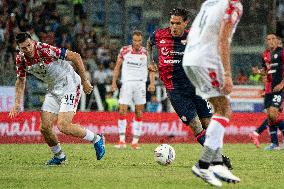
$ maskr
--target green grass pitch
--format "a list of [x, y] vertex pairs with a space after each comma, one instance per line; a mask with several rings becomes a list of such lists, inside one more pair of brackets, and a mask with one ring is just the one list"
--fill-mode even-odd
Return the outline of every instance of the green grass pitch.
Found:
[[[97, 161], [95, 157], [95, 152], [89, 144], [62, 144], [64, 150], [68, 157], [68, 161], [65, 165], [56, 167], [48, 167], [43, 164], [52, 156], [46, 144], [16, 144], [8, 145], [0, 144], [0, 189], [16, 189], [20, 188], [31, 189], [39, 188], [50, 189], [110, 189], [115, 188], [120, 189], [173, 189], [193, 188], [198, 189], [213, 188], [191, 173], [191, 168], [200, 156], [201, 151], [200, 145], [196, 144], [172, 144], [176, 152], [176, 158], [173, 164], [166, 166], [162, 166], [156, 163], [153, 158], [153, 151], [158, 144], [141, 144], [142, 149], [134, 151], [129, 148], [119, 150], [114, 148], [110, 143], [106, 147], [106, 155], [101, 161]], [[233, 173], [241, 178], [240, 184], [231, 184], [223, 183], [223, 188], [253, 189], [266, 188], [284, 188], [284, 150], [267, 152], [263, 150], [264, 144], [261, 149], [257, 149], [251, 144], [227, 144], [225, 147], [225, 154], [229, 156], [232, 160], [234, 168]]]

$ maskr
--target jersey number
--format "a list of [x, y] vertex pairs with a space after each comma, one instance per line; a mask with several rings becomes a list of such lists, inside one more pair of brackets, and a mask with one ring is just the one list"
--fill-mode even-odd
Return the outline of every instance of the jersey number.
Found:
[[68, 94], [64, 96], [65, 100], [66, 100], [66, 104], [74, 105], [72, 104], [74, 104], [75, 96], [72, 94], [68, 95]]
[[281, 95], [274, 95], [273, 100], [271, 101], [276, 102], [280, 103], [281, 101]]

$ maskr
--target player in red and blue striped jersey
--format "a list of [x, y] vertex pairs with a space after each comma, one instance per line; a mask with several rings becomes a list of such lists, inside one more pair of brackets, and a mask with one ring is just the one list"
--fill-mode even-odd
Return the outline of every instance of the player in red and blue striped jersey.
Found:
[[[210, 121], [212, 115], [211, 108], [208, 102], [197, 95], [196, 96], [195, 88], [186, 75], [182, 66], [182, 62], [184, 51], [186, 44], [186, 39], [189, 31], [185, 29], [188, 23], [188, 13], [185, 9], [173, 8], [170, 13], [170, 26], [166, 28], [155, 30], [150, 36], [147, 43], [148, 57], [148, 62], [149, 64], [153, 63], [152, 47], [156, 45], [158, 52], [158, 66], [159, 76], [163, 83], [167, 91], [167, 94], [174, 109], [184, 124], [190, 126], [198, 142], [203, 145], [205, 138], [206, 129]], [[225, 156], [223, 156], [223, 160], [226, 165], [231, 168], [230, 160]], [[215, 163], [224, 163], [222, 162], [212, 162]]]

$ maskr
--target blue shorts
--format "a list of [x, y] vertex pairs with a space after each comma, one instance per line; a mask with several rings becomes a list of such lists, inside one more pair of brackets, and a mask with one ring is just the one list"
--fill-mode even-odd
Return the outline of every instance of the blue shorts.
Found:
[[168, 90], [167, 93], [171, 103], [174, 109], [184, 124], [189, 125], [190, 121], [197, 116], [200, 118], [208, 118], [212, 117], [212, 110], [208, 102], [199, 96], [195, 94], [195, 90], [194, 92], [186, 90], [177, 90], [173, 89], [175, 90]]

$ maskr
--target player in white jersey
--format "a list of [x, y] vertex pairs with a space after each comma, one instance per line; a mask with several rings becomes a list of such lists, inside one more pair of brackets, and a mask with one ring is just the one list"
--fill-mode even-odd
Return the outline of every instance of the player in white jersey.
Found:
[[239, 183], [240, 179], [232, 174], [225, 166], [219, 165], [209, 167], [213, 159], [215, 161], [222, 160], [221, 156], [223, 145], [223, 140], [225, 129], [229, 124], [229, 119], [231, 115], [231, 110], [228, 96], [232, 90], [232, 82], [230, 60], [230, 53], [231, 39], [242, 14], [242, 6], [239, 0], [206, 0], [202, 5], [200, 10], [193, 23], [189, 34], [183, 60], [183, 64], [185, 71], [191, 82], [195, 85], [197, 94], [209, 100], [213, 106], [215, 111], [207, 129], [203, 152], [200, 160], [192, 169], [193, 173], [212, 185], [219, 186], [223, 186], [219, 179], [229, 182]]
[[[83, 128], [77, 124], [73, 124], [72, 120], [76, 112], [77, 106], [79, 102], [82, 88], [82, 84], [84, 92], [88, 94], [92, 91], [93, 87], [85, 76], [85, 69], [80, 55], [67, 49], [54, 47], [50, 45], [32, 40], [30, 34], [26, 32], [23, 32], [16, 35], [16, 42], [20, 50], [16, 58], [17, 76], [16, 85], [15, 83], [16, 93], [15, 104], [10, 113], [10, 117], [16, 116], [20, 110], [20, 106], [25, 87], [26, 76], [26, 72], [33, 74], [44, 82], [48, 84], [48, 93], [46, 94], [41, 113], [41, 126], [40, 130], [46, 142], [54, 154], [53, 158], [46, 163], [49, 165], [60, 165], [66, 160], [66, 156], [62, 150], [56, 135], [52, 130], [53, 124], [57, 121], [58, 128], [62, 133], [87, 140], [93, 143], [96, 153], [97, 159], [99, 160], [105, 155], [104, 141], [104, 137], [89, 130]], [[79, 75], [74, 71], [72, 66], [66, 61], [72, 61], [79, 73]]]
[[[114, 147], [121, 148], [126, 148], [125, 137], [127, 123], [126, 118], [127, 109], [130, 104], [135, 103], [135, 118], [132, 129], [133, 133], [133, 138], [131, 146], [134, 149], [138, 149], [138, 143], [141, 132], [142, 120], [142, 114], [146, 100], [146, 83], [148, 74], [147, 61], [147, 51], [142, 45], [143, 36], [141, 31], [136, 30], [132, 34], [132, 45], [122, 47], [118, 56], [115, 68], [114, 69], [112, 83], [112, 89], [113, 91], [117, 90], [117, 84], [116, 84], [120, 71], [122, 65], [121, 75], [121, 79], [122, 85], [120, 90], [119, 105], [119, 116], [118, 125], [120, 142]], [[150, 83], [147, 89], [151, 92], [155, 92], [154, 77], [154, 71], [149, 73]]]

